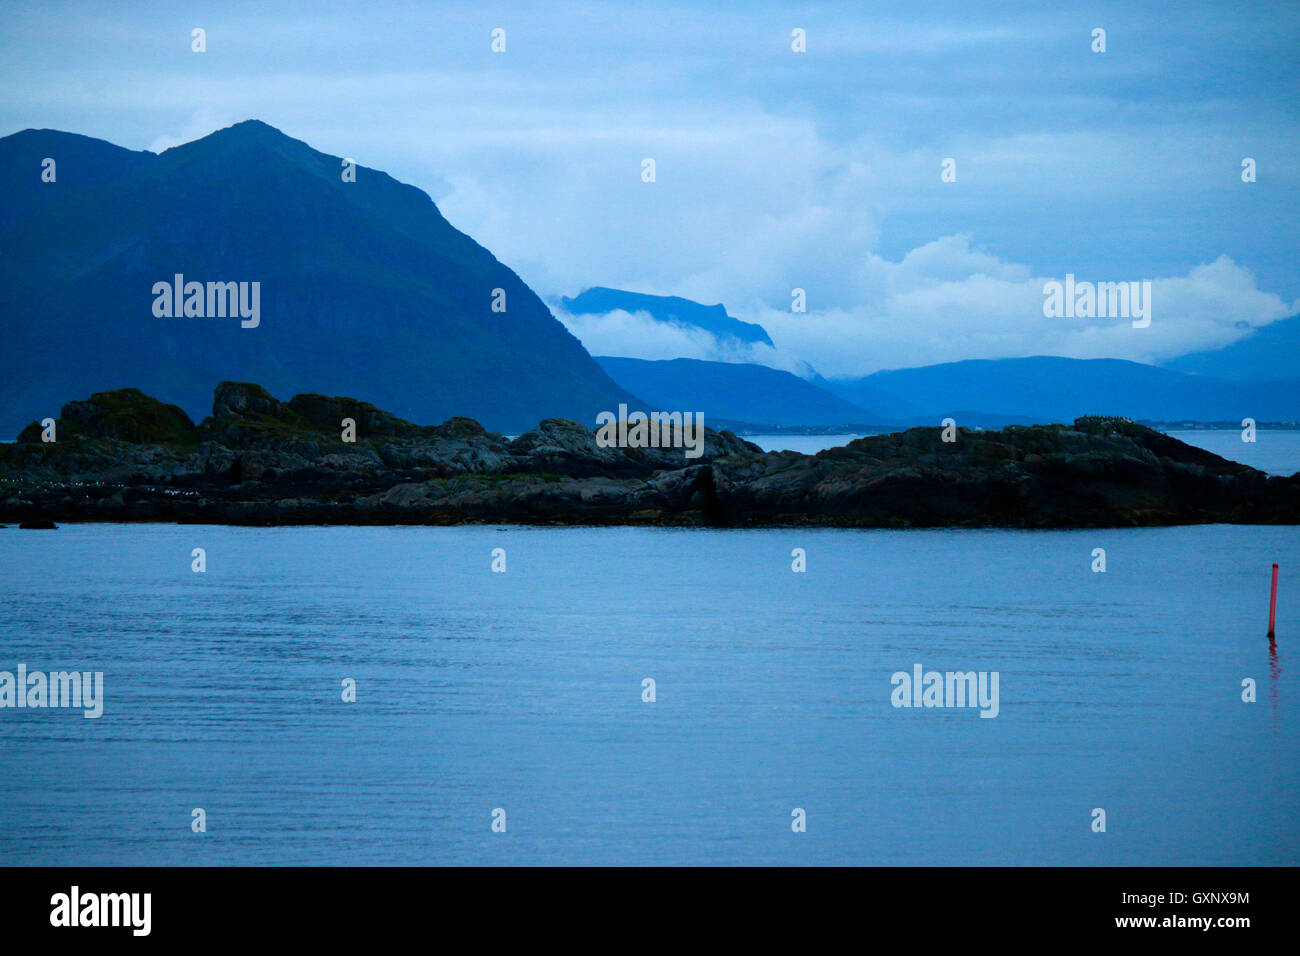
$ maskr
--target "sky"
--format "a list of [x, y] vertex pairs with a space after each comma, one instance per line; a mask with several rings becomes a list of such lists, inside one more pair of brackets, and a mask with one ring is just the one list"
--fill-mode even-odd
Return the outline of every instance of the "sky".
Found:
[[[447, 218], [524, 277], [594, 354], [754, 361], [834, 377], [961, 359], [1050, 354], [1159, 362], [1228, 343], [1300, 310], [1300, 56], [1300, 3], [815, 3], [379, 3], [6, 3], [0, 26], [0, 136], [33, 126], [84, 133], [133, 149], [162, 150], [247, 118], [260, 119], [326, 153], [353, 158], [428, 191]], [[733, 316], [764, 325], [777, 345], [737, 353], [712, 339], [630, 315], [568, 317], [557, 301], [595, 284], [724, 304]], [[1043, 284], [1069, 274], [1087, 282], [1151, 281], [1151, 320], [1045, 317]], [[193, 28], [206, 32], [206, 52], [191, 49]], [[1242, 182], [1242, 161], [1255, 160], [1256, 182]], [[807, 312], [790, 309], [795, 288], [804, 289]], [[492, 31], [505, 30], [505, 52], [492, 52]], [[1093, 52], [1096, 28], [1105, 29], [1106, 52]], [[644, 159], [655, 160], [655, 181], [643, 182]], [[791, 49], [796, 28], [806, 35], [806, 52]], [[945, 159], [953, 159], [954, 182], [940, 177]]]

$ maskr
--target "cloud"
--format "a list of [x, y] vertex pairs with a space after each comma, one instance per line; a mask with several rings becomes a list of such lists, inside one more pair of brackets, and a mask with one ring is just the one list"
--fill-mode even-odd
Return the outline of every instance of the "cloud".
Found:
[[731, 337], [721, 338], [707, 330], [657, 320], [648, 313], [617, 310], [609, 313], [573, 315], [553, 305], [553, 313], [583, 344], [591, 354], [658, 360], [686, 358], [723, 362], [759, 364], [803, 375], [810, 373], [807, 365], [795, 355], [762, 343], [747, 343]]
[[[520, 125], [493, 131], [502, 139], [495, 157], [449, 179], [452, 190], [439, 205], [450, 221], [490, 248], [544, 295], [571, 294], [592, 284], [674, 294], [709, 302], [751, 299], [789, 303], [791, 288], [820, 280], [825, 295], [832, 295], [833, 276], [850, 272], [861, 253], [879, 241], [871, 199], [875, 188], [869, 166], [830, 147], [819, 136], [811, 118], [770, 116], [750, 103], [722, 118], [709, 108], [685, 108], [666, 118], [657, 110], [631, 109], [601, 125], [601, 135], [578, 136], [534, 129], [520, 117]], [[656, 182], [642, 182], [642, 161], [655, 159]], [[470, 166], [462, 156], [447, 165]]]
[[657, 359], [687, 357], [724, 361], [749, 361], [806, 374], [809, 365], [827, 377], [856, 377], [879, 370], [970, 359], [1054, 355], [1082, 358], [1112, 357], [1157, 364], [1193, 351], [1227, 345], [1256, 328], [1299, 312], [1300, 305], [1259, 289], [1251, 272], [1224, 256], [1190, 270], [1186, 276], [1078, 275], [1079, 281], [1151, 281], [1151, 325], [1135, 330], [1130, 318], [1051, 318], [1043, 315], [1044, 283], [1064, 276], [1034, 276], [1026, 265], [1005, 261], [973, 247], [971, 236], [952, 234], [913, 249], [896, 262], [870, 253], [843, 283], [856, 296], [855, 305], [818, 308], [814, 295], [805, 314], [760, 304], [730, 309], [738, 318], [763, 325], [777, 347], [736, 348], [706, 332], [658, 323], [648, 315], [617, 312], [602, 316], [559, 316], [593, 353]]
[[1050, 318], [1043, 315], [1044, 283], [1064, 276], [1033, 276], [1025, 265], [1005, 262], [973, 250], [967, 236], [948, 236], [913, 250], [896, 263], [872, 255], [862, 269], [864, 299], [857, 307], [810, 311], [802, 315], [762, 308], [738, 317], [764, 325], [779, 350], [796, 353], [828, 377], [852, 377], [878, 370], [968, 359], [1056, 355], [1080, 358], [1110, 357], [1157, 364], [1196, 350], [1220, 347], [1245, 336], [1249, 330], [1297, 313], [1300, 305], [1257, 288], [1253, 274], [1223, 255], [1183, 276], [1151, 277], [1138, 274], [1078, 275], [1076, 279], [1090, 281], [1152, 281], [1151, 325], [1134, 329], [1130, 318]]
[[658, 321], [645, 312], [630, 313], [621, 309], [605, 314], [573, 315], [555, 308], [554, 313], [593, 355], [620, 356], [656, 360], [679, 358], [715, 359], [719, 341], [708, 331]]
[[[732, 315], [767, 326], [778, 348], [748, 355], [783, 368], [808, 360], [828, 375], [962, 358], [1051, 352], [1158, 360], [1225, 342], [1294, 309], [1286, 300], [1300, 295], [1300, 217], [1300, 128], [1294, 110], [1300, 13], [1216, 7], [1213, 31], [1196, 17], [1170, 19], [1161, 4], [1136, 0], [1111, 29], [1108, 54], [1089, 52], [1091, 23], [1033, 2], [963, 4], [960, 15], [916, 4], [903, 11], [851, 3], [761, 4], [742, 18], [709, 3], [675, 0], [633, 16], [588, 0], [514, 4], [506, 13], [378, 0], [363, 12], [342, 0], [321, 0], [310, 17], [275, 1], [224, 5], [191, 22], [158, 3], [127, 4], [101, 15], [53, 0], [38, 7], [17, 5], [0, 37], [0, 131], [53, 126], [157, 151], [246, 118], [260, 118], [330, 154], [350, 156], [428, 191], [452, 224], [472, 235], [547, 299], [598, 284], [725, 303]], [[1095, 280], [1156, 279], [1156, 314], [1150, 329], [1042, 318], [1041, 283], [1069, 272]], [[726, 346], [627, 318], [572, 325], [594, 352], [719, 358]], [[208, 30], [208, 53], [191, 53], [189, 30], [197, 24]], [[1257, 183], [1241, 183], [1239, 163], [1248, 154], [1260, 163]], [[793, 288], [806, 289], [810, 312], [788, 312]], [[790, 29], [807, 28], [808, 53], [790, 51]], [[490, 29], [508, 31], [508, 53], [490, 52]], [[954, 157], [958, 181], [940, 183], [939, 163]], [[640, 181], [644, 157], [657, 160], [657, 182]]]

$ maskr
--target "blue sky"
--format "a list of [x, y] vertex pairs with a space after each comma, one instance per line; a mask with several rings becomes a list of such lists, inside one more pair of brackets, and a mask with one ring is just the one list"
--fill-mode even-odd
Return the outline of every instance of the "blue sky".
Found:
[[[121, 3], [94, 8], [58, 3], [8, 3], [0, 36], [0, 133], [51, 126], [157, 151], [246, 118], [260, 118], [328, 153], [349, 156], [429, 191], [452, 222], [491, 249], [550, 301], [597, 284], [726, 303], [733, 315], [765, 324], [779, 348], [747, 355], [721, 355], [716, 343], [625, 315], [565, 320], [597, 354], [746, 358], [840, 375], [961, 358], [1049, 353], [1155, 361], [1222, 344], [1296, 311], [1300, 293], [1300, 139], [1298, 125], [1300, 7], [1295, 4], [1015, 4], [701, 4]], [[1041, 312], [1043, 282], [1069, 273], [1096, 281], [1153, 281], [1152, 327], [1134, 330], [1127, 321], [1047, 319]], [[807, 290], [808, 313], [789, 312], [793, 287]], [[192, 28], [207, 30], [207, 53], [190, 51]], [[1257, 160], [1258, 182], [1241, 182], [1242, 158]], [[1090, 51], [1093, 28], [1106, 29], [1107, 52]], [[957, 182], [940, 182], [940, 163], [956, 160]], [[495, 27], [506, 29], [506, 53], [489, 50]], [[791, 52], [795, 27], [807, 31], [807, 53]], [[644, 157], [656, 160], [656, 183], [640, 180]]]

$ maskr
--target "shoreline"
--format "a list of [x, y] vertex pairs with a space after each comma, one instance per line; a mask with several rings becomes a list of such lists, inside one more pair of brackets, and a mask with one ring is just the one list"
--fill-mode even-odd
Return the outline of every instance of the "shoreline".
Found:
[[0, 525], [39, 522], [154, 522], [243, 526], [447, 526], [466, 525], [905, 529], [909, 528], [1074, 529], [1226, 524], [1300, 525], [1300, 475], [1271, 476], [1123, 418], [1085, 416], [1068, 425], [1009, 426], [998, 431], [932, 426], [863, 437], [816, 453], [766, 450], [731, 433], [706, 428], [686, 459], [683, 447], [616, 447], [579, 422], [551, 418], [512, 440], [459, 417], [436, 426], [417, 426], [356, 399], [303, 394], [283, 403], [255, 384], [224, 382], [216, 388], [212, 416], [196, 427], [183, 412], [130, 388], [67, 404], [52, 426], [29, 425], [17, 443], [0, 447]]
[[276, 522], [240, 521], [213, 521], [200, 518], [176, 520], [154, 517], [134, 518], [51, 518], [54, 527], [22, 527], [20, 521], [0, 522], [0, 530], [59, 530], [65, 527], [102, 526], [218, 527], [263, 529], [358, 528], [495, 528], [499, 530], [564, 529], [642, 529], [672, 531], [807, 531], [919, 532], [932, 531], [1055, 533], [1179, 528], [1225, 527], [1293, 527], [1300, 522], [1290, 521], [1258, 522], [1211, 520], [1180, 522], [1060, 525], [996, 524], [863, 524], [822, 522], [719, 525], [692, 523], [544, 521], [528, 522], [497, 522], [486, 520], [444, 521], [345, 521], [323, 522], [291, 521]]

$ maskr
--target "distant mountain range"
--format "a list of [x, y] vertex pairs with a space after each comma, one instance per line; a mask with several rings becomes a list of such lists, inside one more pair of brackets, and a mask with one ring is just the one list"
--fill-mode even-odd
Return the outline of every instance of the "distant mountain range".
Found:
[[[652, 361], [601, 356], [599, 363], [621, 386], [662, 408], [702, 411], [708, 418], [756, 425], [839, 427], [848, 424], [893, 426], [929, 424], [949, 416], [964, 424], [995, 428], [1014, 423], [1068, 422], [1084, 414], [1112, 414], [1147, 421], [1300, 421], [1300, 378], [1295, 378], [1295, 356], [1300, 355], [1300, 320], [1299, 316], [1273, 323], [1228, 348], [1182, 357], [1165, 368], [1117, 359], [1084, 360], [1049, 356], [993, 360], [972, 360], [880, 372], [854, 379], [825, 379], [812, 369], [803, 377], [757, 365], [690, 360]], [[724, 305], [706, 306], [682, 298], [650, 296], [597, 287], [563, 303], [570, 313], [605, 313], [618, 309], [651, 313], [658, 320], [725, 335], [742, 325], [749, 340], [771, 342], [763, 328], [728, 317]]]
[[[159, 154], [130, 151], [99, 140], [54, 130], [26, 130], [0, 139], [0, 401], [0, 436], [11, 437], [29, 421], [54, 415], [67, 396], [132, 386], [179, 405], [197, 419], [206, 413], [213, 387], [222, 380], [255, 380], [282, 394], [316, 390], [365, 395], [407, 419], [431, 422], [465, 414], [501, 431], [521, 431], [552, 415], [592, 424], [598, 412], [638, 400], [615, 384], [520, 278], [476, 242], [450, 225], [425, 193], [376, 170], [357, 166], [354, 182], [344, 181], [342, 159], [323, 154], [263, 123], [249, 120]], [[238, 317], [158, 317], [154, 285], [181, 275], [188, 284], [228, 282], [260, 283], [260, 322], [245, 328]], [[55, 181], [42, 182], [43, 160], [54, 159]]]
[[816, 425], [827, 426], [871, 422], [876, 416], [851, 402], [790, 373], [756, 364], [725, 363], [683, 358], [659, 361], [617, 357], [596, 357], [600, 365], [616, 382], [661, 409], [704, 412], [706, 422], [717, 420], [778, 425]]
[[1120, 415], [1139, 420], [1166, 421], [1239, 421], [1247, 417], [1260, 421], [1300, 421], [1300, 379], [1260, 383], [1229, 382], [1117, 359], [1084, 360], [1058, 357], [1033, 357], [995, 360], [974, 360], [876, 373], [858, 380], [829, 382], [827, 387], [849, 400], [861, 395], [864, 387], [886, 392], [923, 409], [927, 420], [948, 415], [961, 420], [958, 413], [995, 416], [996, 424], [1014, 420], [1066, 422], [1085, 414]]
[[[202, 418], [216, 382], [257, 380], [279, 395], [310, 391], [366, 396], [405, 419], [433, 423], [463, 414], [501, 432], [523, 432], [549, 416], [594, 425], [598, 412], [637, 408], [703, 412], [708, 420], [792, 427], [932, 424], [949, 415], [961, 424], [997, 427], [1014, 422], [1068, 422], [1084, 414], [1111, 414], [1156, 421], [1300, 421], [1300, 380], [1293, 375], [1300, 348], [1300, 316], [1277, 322], [1224, 349], [1182, 357], [1165, 368], [1118, 360], [1047, 357], [968, 361], [880, 372], [848, 381], [801, 377], [761, 365], [679, 359], [655, 362], [621, 357], [593, 358], [514, 272], [445, 220], [427, 194], [376, 170], [356, 166], [354, 182], [343, 177], [344, 162], [251, 119], [161, 154], [124, 149], [89, 137], [50, 130], [27, 130], [0, 139], [0, 437], [11, 437], [30, 422], [54, 415], [67, 395], [135, 387]], [[764, 328], [729, 316], [724, 306], [598, 287], [561, 301], [569, 314], [648, 313], [655, 321], [707, 332], [725, 345], [773, 346]], [[257, 319], [244, 322], [224, 285], [257, 292]], [[43, 181], [49, 159], [55, 163], [53, 182]], [[214, 302], [229, 312], [210, 316]]]
[[617, 383], [662, 408], [703, 412], [707, 418], [762, 425], [839, 427], [848, 424], [911, 426], [953, 417], [959, 424], [993, 428], [1015, 423], [1069, 422], [1085, 414], [1116, 415], [1147, 421], [1300, 421], [1300, 380], [1259, 383], [1229, 382], [1121, 360], [1087, 360], [1053, 357], [969, 361], [882, 372], [854, 380], [801, 379], [786, 372], [759, 366], [680, 359], [664, 361], [601, 357], [598, 361]]
[[619, 310], [631, 313], [644, 312], [660, 323], [704, 330], [712, 334], [724, 345], [729, 339], [737, 343], [774, 345], [762, 325], [741, 321], [727, 314], [725, 307], [721, 304], [709, 306], [680, 297], [648, 295], [602, 287], [592, 287], [574, 298], [564, 297], [560, 300], [564, 308], [570, 315], [605, 314]]

